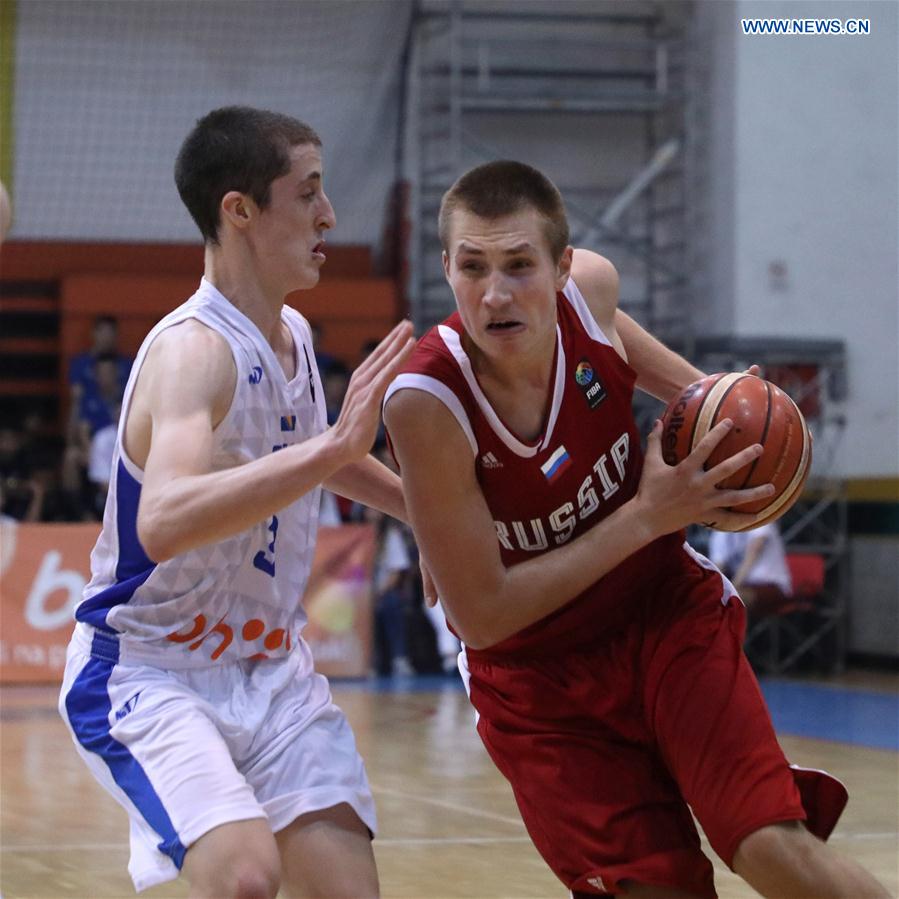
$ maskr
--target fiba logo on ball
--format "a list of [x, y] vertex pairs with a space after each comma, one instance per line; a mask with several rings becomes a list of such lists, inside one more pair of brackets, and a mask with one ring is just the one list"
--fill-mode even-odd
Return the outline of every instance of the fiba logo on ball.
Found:
[[588, 360], [584, 359], [579, 362], [575, 371], [575, 379], [579, 386], [583, 387], [589, 384], [593, 379], [593, 369]]

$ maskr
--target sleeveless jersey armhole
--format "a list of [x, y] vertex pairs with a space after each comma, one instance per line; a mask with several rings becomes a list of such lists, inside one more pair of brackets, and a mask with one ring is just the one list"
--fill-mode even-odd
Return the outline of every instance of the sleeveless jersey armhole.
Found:
[[[190, 314], [171, 320], [164, 319], [153, 329], [145, 340], [132, 366], [121, 407], [117, 432], [117, 447], [120, 459], [128, 474], [141, 484], [144, 470], [133, 461], [127, 452], [124, 443], [124, 437], [127, 419], [132, 403], [134, 389], [150, 348], [157, 338], [167, 329], [188, 320], [193, 319], [216, 333], [220, 333], [192, 309]], [[241, 376], [248, 375], [249, 369], [241, 364], [234, 346], [225, 340], [235, 365], [236, 373], [234, 390], [225, 414], [213, 430], [213, 434], [230, 422], [234, 415]]]
[[461, 402], [453, 391], [441, 381], [428, 375], [413, 373], [401, 373], [393, 380], [382, 403], [385, 407], [390, 398], [399, 391], [405, 389], [416, 389], [430, 394], [442, 402], [454, 417], [468, 440], [473, 456], [477, 456], [478, 452], [477, 442], [467, 414]]
[[577, 315], [583, 328], [592, 339], [609, 346], [613, 346], [598, 324], [583, 295], [573, 278], [569, 278], [561, 293], [569, 303]]
[[304, 376], [310, 377], [310, 385], [313, 389], [312, 398], [318, 424], [323, 430], [328, 427], [326, 409], [324, 401], [324, 390], [314, 351], [311, 329], [307, 319], [295, 308], [285, 305], [283, 309], [285, 321], [294, 339], [297, 370], [292, 381]]

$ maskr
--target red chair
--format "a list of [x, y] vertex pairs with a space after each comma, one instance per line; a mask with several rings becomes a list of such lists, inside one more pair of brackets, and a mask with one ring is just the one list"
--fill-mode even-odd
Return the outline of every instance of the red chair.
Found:
[[794, 667], [801, 659], [814, 652], [820, 666], [832, 669], [841, 665], [841, 659], [829, 657], [822, 640], [837, 631], [845, 616], [841, 598], [829, 595], [826, 586], [826, 565], [824, 557], [817, 553], [787, 553], [786, 559], [792, 582], [792, 594], [749, 627], [744, 645], [745, 651], [756, 671], [768, 674], [781, 674]]
[[791, 577], [793, 598], [815, 598], [823, 591], [825, 583], [825, 562], [822, 556], [812, 553], [787, 553], [786, 558], [787, 566]]

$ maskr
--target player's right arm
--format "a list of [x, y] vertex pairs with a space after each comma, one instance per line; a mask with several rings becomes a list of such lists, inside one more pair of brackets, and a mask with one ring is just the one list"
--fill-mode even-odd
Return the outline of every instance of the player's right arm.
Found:
[[152, 344], [140, 372], [125, 429], [125, 447], [131, 459], [145, 470], [136, 524], [139, 538], [147, 555], [158, 563], [186, 551], [232, 536], [273, 515], [348, 464], [358, 461], [368, 452], [375, 437], [382, 395], [413, 347], [409, 323], [399, 324], [353, 375], [338, 422], [323, 434], [246, 464], [222, 471], [213, 471], [213, 431], [230, 407], [236, 383], [236, 367], [227, 342], [218, 334], [193, 320], [164, 330]]
[[659, 424], [653, 429], [638, 494], [583, 535], [564, 546], [510, 568], [503, 566], [493, 520], [475, 475], [470, 444], [452, 414], [432, 395], [412, 388], [395, 392], [385, 407], [385, 419], [402, 474], [407, 510], [423, 557], [427, 563], [449, 620], [466, 643], [476, 649], [494, 645], [564, 605], [633, 553], [657, 537], [704, 518], [713, 510], [720, 521], [748, 518], [721, 508], [770, 496], [769, 486], [742, 491], [719, 490], [715, 485], [757, 457], [758, 447], [748, 448], [706, 472], [702, 465], [730, 428], [729, 422], [717, 425], [683, 463], [671, 468], [661, 458]]

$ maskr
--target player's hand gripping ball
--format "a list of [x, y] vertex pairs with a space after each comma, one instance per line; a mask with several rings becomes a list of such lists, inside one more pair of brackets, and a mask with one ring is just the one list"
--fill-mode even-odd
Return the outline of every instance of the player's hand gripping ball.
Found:
[[662, 445], [663, 459], [672, 466], [681, 462], [719, 421], [729, 417], [735, 424], [709, 458], [704, 467], [709, 469], [744, 448], [759, 442], [765, 449], [760, 457], [718, 485], [723, 488], [740, 489], [773, 483], [775, 494], [760, 501], [734, 507], [734, 511], [752, 514], [752, 519], [742, 527], [729, 530], [748, 530], [778, 519], [793, 505], [800, 495], [810, 470], [812, 458], [812, 441], [803, 415], [790, 397], [773, 384], [753, 375], [742, 373], [716, 373], [689, 385], [670, 403], [663, 416]]

